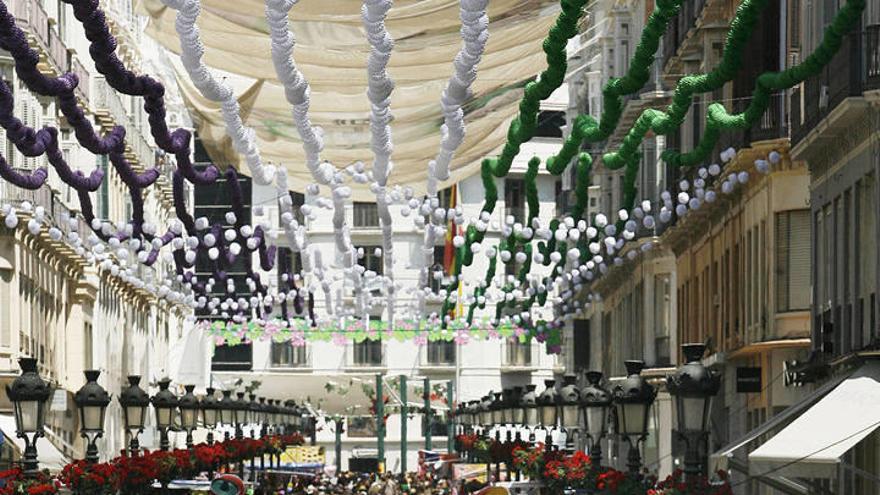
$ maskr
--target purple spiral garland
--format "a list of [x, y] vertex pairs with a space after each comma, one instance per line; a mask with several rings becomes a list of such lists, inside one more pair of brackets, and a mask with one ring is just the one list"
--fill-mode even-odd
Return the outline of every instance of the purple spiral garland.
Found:
[[[187, 129], [180, 129], [170, 132], [165, 121], [164, 85], [147, 75], [136, 75], [125, 67], [115, 54], [116, 40], [110, 33], [104, 12], [100, 9], [98, 0], [62, 0], [73, 6], [74, 15], [82, 24], [90, 44], [89, 51], [97, 69], [113, 89], [125, 94], [143, 97], [151, 133], [159, 147], [177, 158], [177, 167], [172, 180], [175, 212], [190, 235], [197, 235], [194, 219], [186, 210], [183, 194], [183, 179], [199, 185], [214, 183], [221, 172], [212, 164], [198, 172], [188, 157], [192, 135]], [[27, 87], [37, 94], [56, 98], [79, 143], [93, 154], [107, 155], [123, 181], [128, 186], [133, 206], [132, 237], [150, 240], [154, 237], [144, 234], [143, 189], [152, 185], [160, 175], [158, 168], [151, 168], [138, 175], [125, 158], [125, 128], [118, 125], [103, 137], [98, 135], [78, 104], [74, 91], [80, 82], [75, 74], [66, 73], [56, 78], [48, 77], [38, 71], [39, 54], [28, 45], [25, 33], [20, 29], [4, 4], [0, 2], [0, 48], [10, 51], [15, 61], [16, 72]], [[40, 156], [45, 154], [61, 180], [76, 189], [83, 217], [92, 226], [95, 218], [89, 192], [99, 189], [105, 175], [99, 167], [88, 176], [69, 167], [58, 147], [57, 129], [48, 126], [39, 130], [28, 127], [13, 115], [14, 102], [11, 90], [5, 82], [0, 81], [0, 125], [5, 129], [10, 140], [25, 156]], [[231, 166], [226, 174], [230, 188], [233, 211], [236, 215], [236, 239], [250, 256], [257, 250], [261, 269], [270, 270], [274, 265], [277, 251], [275, 246], [267, 246], [262, 227], [254, 228], [253, 237], [258, 241], [254, 249], [250, 249], [240, 231], [245, 213], [243, 197], [236, 171]], [[44, 167], [27, 174], [16, 171], [0, 155], [0, 177], [19, 187], [36, 190], [44, 184], [49, 174]], [[220, 254], [214, 262], [213, 274], [222, 284], [229, 278], [226, 269], [235, 263], [237, 257], [228, 250], [221, 223], [210, 227]], [[199, 294], [206, 294], [206, 283], [192, 283], [196, 273], [187, 271], [196, 264], [187, 262], [184, 249], [176, 249], [173, 253], [176, 272]], [[248, 265], [248, 275], [256, 285], [256, 293], [266, 295], [267, 289]], [[105, 241], [112, 237], [122, 240], [129, 239], [122, 231], [108, 237], [99, 227], [93, 231]], [[304, 301], [298, 289], [293, 303], [296, 313], [302, 313]], [[163, 246], [179, 236], [170, 230], [159, 238]], [[145, 264], [152, 265], [158, 259], [159, 249], [152, 248]], [[309, 293], [309, 316], [314, 321], [313, 296]], [[209, 249], [201, 242], [196, 253], [206, 256]], [[286, 314], [286, 299], [282, 308]]]

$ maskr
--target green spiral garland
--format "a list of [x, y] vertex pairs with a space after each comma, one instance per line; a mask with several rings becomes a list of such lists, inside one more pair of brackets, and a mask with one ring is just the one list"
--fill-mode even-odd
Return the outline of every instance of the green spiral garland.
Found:
[[691, 152], [683, 153], [667, 149], [661, 156], [668, 163], [678, 166], [692, 166], [706, 159], [714, 149], [722, 132], [747, 129], [756, 124], [768, 108], [773, 92], [788, 89], [819, 73], [830, 61], [842, 44], [843, 38], [854, 26], [865, 6], [865, 0], [850, 0], [835, 18], [832, 24], [827, 28], [821, 45], [806, 59], [801, 63], [784, 71], [763, 73], [757, 79], [751, 102], [744, 112], [732, 115], [728, 114], [724, 106], [718, 103], [710, 104], [707, 110], [707, 120], [705, 134]]
[[[722, 59], [717, 68], [709, 73], [685, 76], [677, 83], [671, 103], [666, 110], [645, 109], [627, 133], [617, 151], [603, 154], [603, 164], [610, 170], [626, 167], [624, 177], [624, 204], [627, 209], [634, 203], [637, 192], [635, 185], [640, 161], [638, 151], [648, 131], [667, 136], [682, 124], [695, 95], [714, 91], [731, 80], [742, 66], [743, 49], [767, 0], [743, 0], [728, 32]], [[711, 154], [722, 132], [748, 128], [755, 124], [767, 109], [773, 92], [790, 88], [821, 70], [840, 48], [844, 35], [852, 29], [865, 7], [865, 0], [850, 0], [838, 12], [817, 49], [799, 65], [780, 72], [767, 72], [757, 78], [752, 101], [743, 113], [730, 115], [720, 103], [711, 104], [707, 110], [707, 126], [705, 134], [694, 150], [686, 154], [667, 149], [660, 158], [676, 166], [691, 166], [704, 160]], [[651, 65], [669, 20], [679, 11], [681, 0], [659, 0], [648, 21], [626, 77], [610, 80], [603, 89], [603, 112], [599, 122], [588, 115], [578, 116], [559, 153], [547, 160], [547, 171], [557, 176], [563, 172], [585, 141], [601, 141], [608, 138], [616, 127], [623, 109], [622, 97], [639, 90], [649, 79]], [[494, 179], [506, 176], [522, 143], [533, 137], [539, 102], [560, 86], [567, 66], [564, 54], [565, 42], [574, 35], [585, 0], [561, 1], [563, 10], [544, 42], [548, 66], [537, 82], [528, 82], [520, 108], [520, 114], [510, 125], [507, 142], [498, 158], [484, 160], [481, 165], [481, 178], [487, 194], [482, 211], [493, 212], [498, 198]], [[576, 202], [569, 213], [576, 219], [581, 219], [586, 208], [592, 163], [590, 155], [582, 152], [579, 156], [576, 174]], [[486, 234], [469, 225], [463, 247], [458, 248], [453, 280], [457, 281], [463, 266], [469, 266], [473, 260], [471, 245], [484, 239]], [[536, 183], [537, 167], [532, 158], [526, 176], [527, 199], [529, 206], [529, 223], [537, 215], [538, 203]], [[568, 244], [551, 238], [545, 243], [540, 241], [536, 247], [545, 256], [543, 265], [549, 265], [549, 254], [556, 251], [566, 254]], [[546, 304], [547, 292], [531, 297], [521, 305], [527, 311], [536, 301], [541, 305]], [[589, 257], [588, 242], [583, 236], [577, 244], [582, 262]], [[494, 276], [497, 260], [492, 258], [486, 280], [486, 287]], [[558, 276], [565, 262], [564, 258], [553, 267], [549, 280]], [[502, 241], [499, 248], [520, 243], [526, 240], [513, 238]], [[472, 321], [475, 309], [485, 307], [474, 302], [468, 310], [468, 322]], [[503, 308], [513, 306], [508, 302], [501, 302], [496, 309], [496, 317], [500, 317]], [[520, 283], [524, 282], [528, 271], [521, 269], [517, 278]], [[550, 230], [558, 229], [559, 219], [550, 222]], [[485, 294], [485, 286], [474, 291], [477, 297]], [[448, 312], [449, 294], [443, 312]], [[531, 255], [526, 264], [530, 269]]]
[[607, 139], [617, 126], [624, 107], [623, 97], [640, 90], [650, 79], [650, 68], [654, 61], [660, 40], [666, 31], [668, 23], [679, 11], [682, 0], [659, 0], [648, 20], [630, 64], [629, 70], [623, 78], [611, 78], [603, 89], [603, 110], [599, 123], [589, 114], [578, 115], [572, 127], [572, 132], [566, 139], [559, 153], [547, 161], [548, 170], [560, 167], [564, 169], [572, 161], [584, 141], [598, 142]]

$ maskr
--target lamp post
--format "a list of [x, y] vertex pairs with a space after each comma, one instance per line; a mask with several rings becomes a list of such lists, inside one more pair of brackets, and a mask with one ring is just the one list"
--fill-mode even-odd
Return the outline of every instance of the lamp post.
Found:
[[572, 448], [577, 448], [574, 441], [575, 433], [580, 431], [580, 391], [576, 384], [577, 378], [574, 374], [569, 374], [564, 376], [563, 386], [560, 391], [558, 402], [559, 402], [559, 421], [566, 434], [566, 448], [570, 443]]
[[612, 397], [617, 409], [619, 429], [619, 434], [627, 440], [629, 447], [627, 466], [631, 473], [638, 474], [641, 466], [641, 458], [639, 452], [639, 444], [647, 435], [649, 412], [656, 395], [656, 391], [640, 374], [644, 366], [644, 362], [639, 360], [629, 360], [625, 362], [627, 377], [615, 385], [612, 391]]
[[11, 384], [6, 386], [6, 393], [13, 405], [17, 436], [25, 441], [25, 447], [23, 463], [24, 476], [29, 477], [35, 476], [39, 470], [36, 445], [37, 439], [44, 435], [45, 413], [46, 404], [51, 393], [50, 385], [40, 377], [37, 371], [37, 360], [33, 358], [20, 358], [19, 362], [22, 372]]
[[224, 431], [224, 440], [230, 440], [230, 427], [234, 428], [235, 422], [235, 409], [237, 406], [231, 396], [233, 391], [225, 389], [222, 393], [222, 398], [218, 403], [218, 407], [220, 414], [220, 421], [225, 426]]
[[110, 396], [105, 389], [98, 384], [97, 380], [101, 372], [97, 370], [85, 370], [86, 383], [74, 394], [74, 402], [79, 410], [81, 435], [86, 441], [87, 445], [85, 459], [89, 463], [96, 463], [99, 459], [98, 450], [96, 444], [96, 440], [104, 435], [104, 422], [106, 409], [110, 402]]
[[495, 427], [495, 434], [496, 440], [500, 440], [500, 432], [501, 428], [504, 423], [503, 412], [504, 404], [503, 406], [502, 392], [494, 392], [491, 405], [492, 418], [492, 422]]
[[214, 430], [218, 424], [219, 404], [215, 396], [215, 389], [211, 387], [206, 388], [206, 394], [202, 399], [200, 403], [202, 414], [203, 425], [208, 431], [206, 440], [209, 445], [213, 445], [214, 441]]
[[492, 424], [492, 399], [491, 395], [486, 395], [481, 399], [480, 404], [480, 409], [481, 425], [483, 429], [483, 434], [487, 434], [491, 428]]
[[156, 412], [156, 419], [157, 427], [160, 431], [160, 450], [165, 451], [169, 450], [170, 446], [168, 433], [174, 422], [174, 417], [178, 404], [178, 400], [175, 394], [169, 388], [172, 381], [168, 378], [164, 378], [158, 382], [159, 390], [151, 399], [152, 404]]
[[119, 403], [123, 410], [125, 428], [130, 437], [129, 448], [129, 452], [131, 456], [137, 456], [139, 451], [139, 445], [138, 436], [143, 430], [146, 414], [146, 410], [150, 403], [150, 399], [148, 395], [139, 385], [141, 377], [137, 375], [130, 375], [128, 378], [129, 386], [123, 389], [118, 399]]
[[234, 407], [233, 411], [235, 427], [235, 439], [242, 439], [244, 436], [243, 428], [247, 418], [248, 404], [245, 399], [245, 392], [239, 392], [235, 394], [237, 398], [234, 402], [235, 407]]
[[192, 432], [196, 429], [199, 414], [200, 406], [198, 399], [194, 394], [195, 385], [185, 385], [185, 393], [179, 400], [178, 406], [180, 410], [181, 426], [186, 431], [186, 444], [187, 448], [191, 448], [193, 444]]
[[[243, 427], [247, 419], [248, 403], [245, 399], [245, 392], [237, 392], [236, 395], [237, 398], [234, 402], [234, 408], [233, 410], [235, 426], [235, 439], [239, 440], [244, 438], [244, 434]], [[244, 460], [239, 461], [238, 474], [240, 479], [244, 480]]]
[[708, 437], [708, 425], [713, 397], [717, 394], [720, 388], [720, 376], [703, 365], [701, 360], [705, 350], [705, 344], [682, 344], [685, 363], [667, 378], [667, 389], [674, 399], [675, 413], [678, 434], [685, 442], [684, 474], [689, 483], [704, 473], [704, 454]]
[[538, 413], [536, 385], [530, 384], [525, 387], [525, 393], [520, 397], [520, 402], [522, 413], [522, 419], [521, 423], [525, 425], [529, 431], [529, 442], [533, 443], [535, 440], [535, 429], [538, 425]]
[[558, 401], [558, 394], [555, 387], [555, 380], [545, 380], [545, 390], [538, 396], [537, 401], [540, 423], [545, 430], [546, 434], [545, 441], [546, 447], [549, 451], [553, 445], [552, 434], [552, 430], [556, 428], [558, 409], [557, 411]]
[[250, 399], [247, 403], [248, 419], [251, 429], [251, 438], [257, 438], [256, 430], [256, 426], [260, 421], [261, 412], [259, 402], [258, 404], [256, 394], [251, 393], [248, 397]]
[[581, 392], [583, 415], [586, 436], [590, 443], [589, 448], [590, 456], [594, 464], [600, 466], [602, 457], [601, 442], [606, 430], [608, 411], [612, 404], [610, 394], [601, 384], [603, 376], [601, 372], [595, 371], [590, 371], [586, 373], [588, 384]]

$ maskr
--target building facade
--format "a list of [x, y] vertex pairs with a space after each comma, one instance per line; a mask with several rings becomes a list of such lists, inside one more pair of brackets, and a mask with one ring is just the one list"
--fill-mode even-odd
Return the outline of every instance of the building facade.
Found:
[[[155, 381], [171, 372], [167, 357], [170, 349], [181, 336], [184, 319], [191, 311], [159, 299], [99, 267], [98, 260], [88, 260], [67, 242], [73, 230], [67, 219], [75, 216], [79, 207], [76, 191], [61, 182], [50, 168], [48, 183], [37, 191], [26, 191], [0, 180], [0, 202], [18, 208], [21, 220], [16, 228], [0, 227], [0, 362], [3, 380], [8, 383], [19, 374], [17, 358], [26, 356], [38, 358], [41, 375], [56, 387], [47, 427], [47, 438], [58, 452], [54, 459], [83, 458], [85, 446], [79, 434], [79, 421], [71, 398], [84, 382], [84, 369], [101, 370], [100, 384], [116, 397], [131, 374], [142, 375], [144, 388], [153, 393]], [[70, 71], [80, 77], [76, 95], [89, 120], [104, 134], [117, 124], [126, 127], [127, 158], [137, 171], [158, 166], [163, 173], [154, 187], [148, 188], [143, 198], [146, 220], [162, 226], [174, 218], [170, 174], [174, 167], [173, 157], [164, 156], [154, 144], [140, 99], [114, 92], [104, 80], [89, 57], [89, 43], [69, 4], [58, 1], [17, 0], [6, 3], [18, 26], [26, 32], [31, 46], [40, 52], [40, 69], [51, 76]], [[97, 218], [114, 223], [130, 221], [132, 209], [129, 191], [105, 156], [95, 156], [79, 145], [55, 100], [31, 93], [14, 71], [14, 61], [7, 52], [0, 52], [0, 72], [15, 96], [15, 115], [34, 129], [49, 125], [59, 128], [60, 147], [68, 163], [84, 172], [99, 166], [107, 172], [102, 187], [91, 196]], [[141, 33], [145, 21], [134, 13], [131, 1], [106, 1], [107, 20], [120, 44], [116, 54], [132, 71], [150, 74], [166, 82], [170, 126], [184, 125], [188, 118], [167, 71], [168, 62], [159, 46]], [[106, 432], [98, 447], [103, 456], [111, 457], [125, 447], [122, 413], [115, 399], [107, 410]], [[11, 406], [5, 394], [0, 394], [0, 416], [5, 437], [3, 460], [7, 462], [21, 454], [11, 419]], [[4, 158], [16, 169], [29, 170], [48, 165], [43, 157], [26, 157], [18, 152], [0, 129]], [[59, 227], [65, 238], [53, 240], [44, 229], [34, 236], [25, 225], [35, 215], [22, 210], [27, 204], [45, 207], [45, 223]], [[170, 268], [162, 259], [151, 268], [138, 266], [138, 276], [144, 281], [159, 281]], [[141, 441], [146, 446], [158, 445], [150, 421]], [[75, 232], [84, 237], [92, 231], [81, 218]], [[42, 446], [41, 458], [51, 456]]]

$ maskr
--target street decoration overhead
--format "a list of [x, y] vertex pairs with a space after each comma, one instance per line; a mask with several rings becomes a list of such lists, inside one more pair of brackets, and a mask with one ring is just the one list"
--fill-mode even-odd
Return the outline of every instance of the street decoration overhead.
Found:
[[[575, 297], [611, 268], [652, 248], [652, 240], [636, 242], [640, 228], [672, 221], [749, 181], [749, 170], [724, 171], [737, 150], [723, 150], [720, 164], [702, 166], [724, 131], [749, 127], [765, 112], [772, 92], [789, 88], [825, 67], [865, 8], [864, 0], [849, 0], [837, 13], [816, 51], [790, 70], [758, 76], [751, 104], [743, 114], [730, 115], [720, 103], [709, 106], [706, 133], [692, 153], [665, 152], [667, 164], [697, 167], [695, 178], [661, 194], [662, 205], [637, 200], [638, 147], [646, 133], [669, 134], [680, 126], [694, 95], [715, 90], [731, 79], [742, 65], [742, 48], [767, 0], [744, 0], [737, 9], [719, 66], [712, 73], [681, 78], [667, 111], [645, 109], [616, 151], [601, 157], [604, 168], [625, 168], [624, 210], [583, 218], [594, 157], [580, 151], [584, 143], [605, 140], [618, 126], [624, 98], [645, 84], [659, 41], [681, 4], [678, 0], [657, 1], [625, 77], [608, 81], [602, 118], [579, 117], [558, 154], [546, 161], [547, 170], [558, 177], [571, 165], [576, 167], [575, 204], [562, 218], [546, 223], [540, 220], [536, 183], [540, 159], [530, 159], [525, 177], [528, 220], [494, 225], [491, 219], [498, 197], [494, 179], [506, 177], [521, 145], [535, 135], [538, 104], [561, 86], [566, 69], [565, 45], [576, 33], [587, 0], [562, 0], [556, 10], [546, 2], [499, 2], [490, 8], [486, 0], [464, 0], [459, 4], [460, 40], [452, 43], [447, 32], [449, 5], [438, 0], [435, 11], [418, 2], [437, 27], [421, 34], [411, 18], [417, 3], [364, 0], [357, 27], [344, 1], [324, 6], [340, 28], [331, 30], [347, 48], [357, 44], [352, 36], [365, 31], [368, 50], [357, 55], [362, 72], [342, 85], [337, 81], [353, 59], [332, 49], [316, 54], [309, 50], [329, 38], [305, 28], [297, 54], [304, 71], [293, 61], [294, 28], [309, 26], [289, 19], [301, 16], [326, 23], [320, 12], [291, 0], [265, 0], [266, 34], [240, 27], [251, 15], [252, 1], [202, 7], [198, 0], [163, 0], [164, 7], [151, 1], [144, 2], [153, 19], [152, 31], [181, 56], [181, 86], [215, 154], [229, 138], [235, 159], [258, 184], [276, 188], [282, 227], [290, 248], [302, 254], [302, 270], [295, 274], [276, 252], [273, 226], [246, 224], [237, 168], [196, 170], [190, 158], [191, 132], [166, 125], [163, 86], [150, 76], [133, 74], [115, 54], [116, 44], [97, 0], [67, 0], [87, 34], [95, 66], [115, 91], [143, 98], [156, 146], [177, 159], [173, 179], [176, 218], [162, 231], [144, 217], [143, 191], [159, 180], [158, 168], [136, 171], [126, 160], [125, 128], [119, 126], [100, 137], [86, 118], [76, 98], [77, 76], [69, 72], [53, 78], [38, 71], [39, 58], [4, 3], [0, 5], [0, 46], [12, 53], [19, 78], [34, 92], [57, 100], [78, 141], [92, 153], [106, 156], [130, 192], [133, 218], [118, 225], [95, 216], [89, 195], [106, 179], [100, 168], [86, 174], [69, 166], [59, 149], [57, 128], [32, 129], [13, 115], [13, 95], [7, 83], [0, 83], [0, 123], [17, 149], [27, 156], [44, 156], [63, 182], [77, 191], [81, 214], [93, 232], [83, 232], [76, 218], [58, 219], [63, 225], [46, 225], [45, 204], [0, 205], [6, 227], [15, 229], [23, 215], [30, 233], [68, 242], [80, 257], [130, 284], [178, 304], [203, 309], [228, 322], [211, 328], [224, 339], [255, 337], [274, 325], [277, 306], [292, 341], [311, 334], [335, 340], [408, 336], [420, 340], [498, 336], [546, 341], [549, 352], [558, 351], [561, 343], [560, 320], [583, 304]], [[450, 236], [455, 260], [444, 272], [434, 274], [425, 262], [417, 285], [407, 286], [394, 278], [391, 205], [399, 208], [424, 235], [425, 256], [438, 238]], [[278, 84], [269, 108], [285, 108], [296, 134], [268, 142], [245, 115], [260, 114], [262, 97], [246, 102], [206, 64]], [[355, 263], [366, 254], [353, 246], [343, 214], [347, 202], [366, 193], [378, 204], [385, 266], [382, 276]], [[503, 143], [500, 155], [478, 162], [486, 197], [479, 216], [466, 220], [460, 207], [439, 208], [437, 185], [467, 175], [482, 157]], [[203, 185], [225, 176], [233, 206], [221, 223], [191, 216], [182, 197], [185, 182]], [[323, 106], [341, 104], [350, 117], [358, 117], [369, 139], [347, 143], [346, 154], [324, 149], [343, 122], [325, 120]], [[308, 226], [316, 208], [333, 210], [336, 252], [332, 257], [308, 246]], [[0, 177], [18, 187], [35, 191], [47, 183], [47, 167], [24, 173], [0, 159]], [[234, 285], [227, 268], [256, 254], [259, 263], [245, 262], [250, 298], [218, 296], [213, 288]], [[429, 90], [439, 71], [420, 65], [397, 65], [395, 54], [412, 63], [417, 56], [434, 67], [437, 54], [449, 52], [452, 76], [434, 92]], [[542, 45], [547, 67], [532, 81], [538, 44], [524, 41], [537, 25], [551, 27]], [[143, 281], [133, 267], [161, 260], [174, 266], [172, 277]], [[384, 329], [349, 331], [375, 306], [384, 306], [386, 318]], [[490, 259], [488, 272], [468, 281], [463, 271], [480, 251]], [[789, 158], [775, 150], [753, 164], [760, 174]], [[306, 192], [303, 222], [293, 214], [290, 185]], [[199, 254], [211, 261], [212, 277], [199, 281], [194, 269]], [[558, 308], [552, 322], [535, 318], [532, 310], [550, 303]], [[285, 287], [263, 283], [260, 271], [281, 270]], [[315, 69], [316, 79], [305, 79], [320, 59], [335, 67], [334, 77]], [[520, 266], [516, 276], [495, 277], [498, 262]], [[427, 93], [434, 94], [435, 124], [422, 113]], [[416, 294], [417, 305], [400, 308], [396, 301], [400, 293]], [[482, 246], [490, 229], [502, 232], [498, 246]], [[439, 315], [424, 314], [427, 300], [444, 302]], [[496, 303], [496, 313], [473, 323], [488, 301]], [[433, 53], [414, 49], [427, 41], [418, 37], [436, 36]], [[353, 289], [353, 303], [332, 295], [342, 287]], [[531, 265], [554, 266], [549, 276], [531, 274]], [[314, 313], [314, 298], [324, 296], [326, 314]], [[331, 264], [344, 267], [340, 278], [325, 276]], [[427, 283], [432, 277], [446, 282], [436, 292]], [[493, 137], [509, 121], [505, 141]], [[517, 108], [509, 99], [522, 85]], [[287, 152], [291, 143], [303, 148], [299, 155]], [[175, 36], [166, 35], [173, 11]], [[351, 81], [363, 81], [359, 91], [350, 92]], [[304, 324], [291, 324], [292, 317], [306, 318]], [[213, 130], [222, 120], [223, 138]], [[230, 33], [242, 42], [223, 42]], [[402, 41], [395, 51], [394, 32]], [[268, 41], [269, 51], [255, 48]]]

